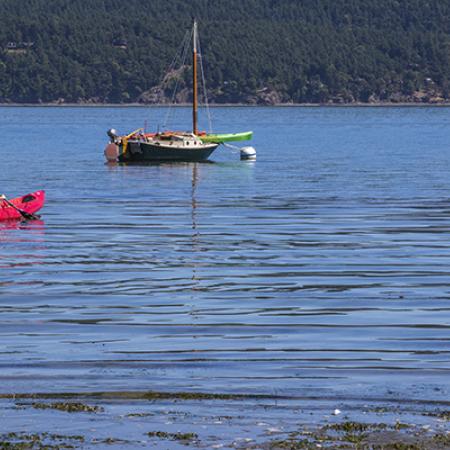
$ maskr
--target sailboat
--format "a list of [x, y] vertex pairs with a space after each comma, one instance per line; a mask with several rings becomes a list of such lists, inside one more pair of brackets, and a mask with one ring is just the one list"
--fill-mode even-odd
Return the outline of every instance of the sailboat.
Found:
[[110, 141], [105, 150], [105, 156], [108, 161], [113, 162], [158, 161], [198, 161], [207, 160], [220, 144], [233, 141], [242, 141], [252, 139], [252, 131], [237, 133], [213, 134], [198, 130], [198, 31], [197, 23], [194, 19], [192, 37], [193, 35], [192, 52], [192, 76], [193, 86], [192, 99], [192, 131], [170, 131], [147, 133], [141, 128], [126, 135], [118, 135], [114, 128], [107, 131]]

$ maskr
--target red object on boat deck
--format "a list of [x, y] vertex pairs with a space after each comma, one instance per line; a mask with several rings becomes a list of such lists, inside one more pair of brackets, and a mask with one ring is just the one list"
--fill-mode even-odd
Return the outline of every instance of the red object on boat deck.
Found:
[[[26, 212], [26, 213], [33, 214], [40, 210], [43, 206], [45, 201], [45, 191], [41, 190], [17, 198], [11, 199], [7, 199], [12, 203], [18, 208]], [[4, 200], [0, 199], [0, 220], [21, 219], [24, 217], [19, 212], [11, 206], [7, 204]]]

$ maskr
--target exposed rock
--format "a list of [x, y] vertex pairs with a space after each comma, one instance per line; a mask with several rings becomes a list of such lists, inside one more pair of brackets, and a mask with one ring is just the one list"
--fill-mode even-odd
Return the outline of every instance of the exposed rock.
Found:
[[273, 89], [266, 87], [256, 92], [257, 94], [257, 103], [260, 104], [270, 105], [274, 105], [282, 103], [282, 98], [281, 94], [277, 91]]

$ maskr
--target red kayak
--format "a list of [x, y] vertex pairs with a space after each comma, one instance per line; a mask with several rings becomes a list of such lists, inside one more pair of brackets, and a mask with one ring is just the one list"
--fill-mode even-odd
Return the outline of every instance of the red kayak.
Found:
[[[45, 191], [40, 190], [14, 199], [9, 199], [7, 200], [17, 208], [29, 214], [33, 214], [40, 210], [43, 206], [45, 201]], [[8, 204], [7, 201], [0, 199], [0, 220], [21, 219], [23, 218], [23, 215], [16, 209]]]

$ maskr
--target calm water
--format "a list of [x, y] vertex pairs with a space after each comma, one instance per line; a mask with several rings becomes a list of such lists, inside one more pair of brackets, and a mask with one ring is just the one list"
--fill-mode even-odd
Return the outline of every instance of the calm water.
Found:
[[[257, 162], [240, 162], [238, 154], [223, 146], [212, 155], [212, 164], [106, 165], [103, 156], [107, 128], [114, 127], [123, 133], [148, 123], [150, 129], [163, 121], [165, 108], [13, 108], [0, 108], [0, 128], [2, 132], [1, 191], [12, 197], [43, 187], [48, 199], [39, 223], [0, 225], [0, 393], [139, 391], [230, 393], [313, 398], [318, 402], [348, 401], [437, 402], [450, 399], [450, 108], [218, 108], [212, 110], [215, 132], [254, 130]], [[2, 423], [19, 429], [25, 414], [6, 404]], [[185, 128], [191, 111], [177, 108], [174, 128]]]

